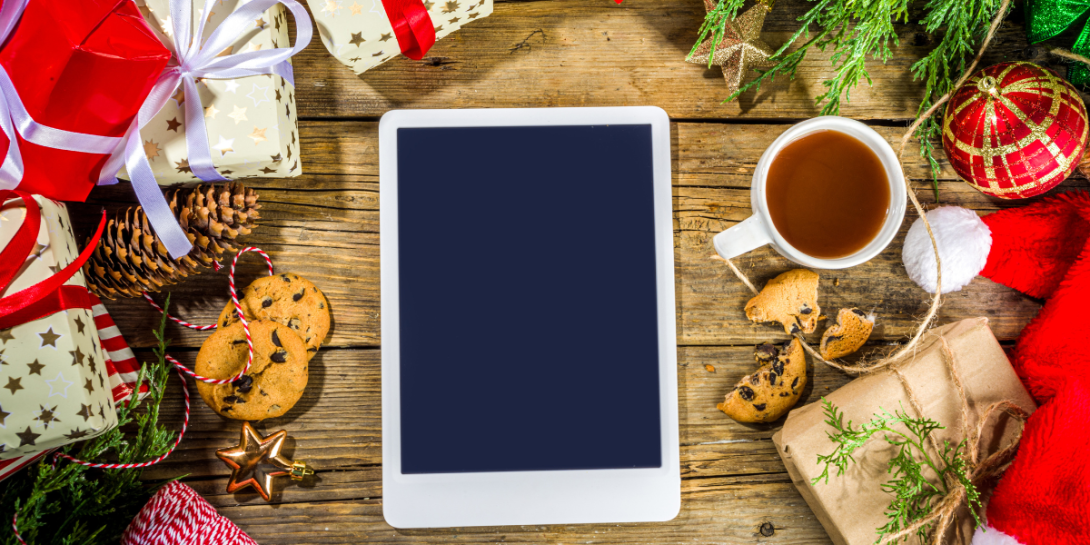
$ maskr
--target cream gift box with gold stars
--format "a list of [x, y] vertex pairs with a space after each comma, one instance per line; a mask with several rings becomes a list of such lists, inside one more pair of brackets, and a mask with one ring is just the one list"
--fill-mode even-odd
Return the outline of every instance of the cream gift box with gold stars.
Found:
[[[379, 65], [400, 54], [401, 49], [381, 0], [308, 0], [322, 40], [326, 47], [336, 58], [359, 74]], [[435, 28], [436, 41], [461, 28], [464, 24], [486, 17], [492, 13], [494, 0], [421, 0]]]
[[[259, 75], [232, 79], [200, 79], [197, 83], [214, 167], [226, 178], [265, 177], [292, 177], [301, 174], [294, 85], [278, 75]], [[157, 180], [161, 185], [198, 180], [189, 167], [189, 155], [185, 135], [184, 103], [188, 98], [180, 87], [175, 95], [141, 131], [143, 146]], [[282, 4], [275, 4], [231, 46], [229, 54], [280, 47], [289, 47], [288, 24], [289, 14]], [[169, 0], [137, 0], [137, 4], [149, 24], [164, 41], [169, 40], [173, 30], [170, 20]], [[247, 0], [223, 0], [216, 2], [204, 29], [204, 37], [209, 36], [225, 18]], [[200, 0], [192, 0], [195, 21], [205, 4]]]
[[[88, 309], [68, 309], [7, 329], [0, 329], [0, 459], [7, 459], [35, 453], [99, 435], [117, 425], [117, 419], [106, 364], [106, 356], [100, 342], [92, 311]], [[34, 197], [41, 209], [42, 218], [34, 248], [14, 278], [0, 296], [8, 296], [40, 282], [70, 264], [80, 254], [65, 205], [40, 197]], [[0, 206], [0, 248], [6, 247], [24, 220], [27, 211], [22, 199], [14, 199]], [[70, 278], [64, 285], [87, 287], [81, 270]]]

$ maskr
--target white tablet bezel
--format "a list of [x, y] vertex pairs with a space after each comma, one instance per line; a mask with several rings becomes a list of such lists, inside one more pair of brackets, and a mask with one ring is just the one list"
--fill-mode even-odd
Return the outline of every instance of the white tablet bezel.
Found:
[[[388, 523], [397, 528], [410, 528], [663, 521], [673, 519], [680, 510], [679, 445], [670, 138], [669, 118], [661, 108], [651, 107], [426, 110], [391, 110], [379, 122], [381, 283], [383, 515]], [[401, 473], [398, 212], [397, 132], [399, 128], [608, 125], [637, 125], [651, 125], [654, 180], [654, 214], [659, 353], [662, 467], [646, 469], [571, 470], [406, 475]], [[480, 161], [488, 161], [487, 150], [482, 150]], [[428, 160], [425, 152], [420, 160]]]

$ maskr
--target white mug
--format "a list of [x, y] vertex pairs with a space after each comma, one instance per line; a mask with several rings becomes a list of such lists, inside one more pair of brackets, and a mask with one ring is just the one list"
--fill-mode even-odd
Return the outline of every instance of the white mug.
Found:
[[[843, 269], [864, 263], [883, 251], [897, 234], [905, 214], [907, 196], [903, 174], [897, 155], [885, 139], [865, 124], [851, 119], [835, 116], [822, 116], [796, 124], [779, 136], [761, 156], [754, 173], [751, 189], [751, 206], [754, 214], [742, 222], [716, 235], [713, 239], [714, 248], [720, 256], [729, 259], [769, 244], [779, 253], [790, 260], [807, 267], [823, 269]], [[790, 245], [778, 232], [770, 217], [766, 197], [767, 174], [776, 155], [788, 144], [806, 135], [822, 130], [831, 130], [852, 136], [863, 143], [877, 155], [884, 167], [890, 188], [890, 203], [883, 226], [875, 238], [860, 250], [848, 256], [835, 259], [822, 259], [809, 256]]]

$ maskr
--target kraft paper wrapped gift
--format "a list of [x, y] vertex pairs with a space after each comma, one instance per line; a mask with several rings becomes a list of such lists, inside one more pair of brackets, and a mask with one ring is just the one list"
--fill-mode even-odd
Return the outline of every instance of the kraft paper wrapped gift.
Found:
[[[387, 13], [386, 2], [394, 2], [399, 0], [312, 0], [308, 1], [323, 43], [332, 55], [359, 75], [401, 54], [402, 49]], [[459, 29], [465, 24], [488, 16], [492, 13], [494, 0], [409, 0], [420, 2], [430, 18], [437, 41]]]
[[[0, 459], [15, 458], [97, 436], [116, 426], [117, 420], [106, 363], [107, 358], [100, 341], [92, 309], [71, 308], [7, 329], [0, 329], [0, 445]], [[33, 251], [0, 296], [9, 296], [44, 280], [71, 263], [80, 254], [65, 205], [40, 197], [34, 197], [41, 209], [42, 219]], [[13, 199], [0, 206], [0, 250], [8, 245], [23, 221], [27, 211], [22, 199]], [[82, 271], [78, 271], [64, 285], [86, 287]]]
[[[810, 484], [822, 472], [816, 456], [830, 454], [836, 447], [826, 436], [833, 428], [827, 426], [821, 403], [812, 403], [790, 412], [781, 431], [772, 437], [795, 485], [834, 542], [839, 545], [872, 545], [877, 539], [876, 529], [889, 522], [884, 513], [893, 498], [879, 486], [892, 478], [887, 472], [888, 462], [895, 453], [892, 446], [876, 436], [854, 453], [855, 461], [844, 475], [837, 476], [833, 470], [827, 483]], [[898, 367], [907, 379], [926, 416], [947, 428], [936, 432], [939, 445], [945, 439], [956, 445], [965, 437], [960, 416], [960, 400], [941, 350], [940, 334], [948, 341], [963, 382], [975, 427], [981, 415], [994, 401], [1009, 400], [1031, 413], [1036, 407], [988, 326], [986, 317], [961, 321], [928, 331], [913, 359]], [[855, 380], [825, 397], [844, 412], [844, 420], [860, 425], [881, 410], [914, 412], [903, 385], [891, 371], [879, 371]], [[1005, 415], [994, 418], [981, 439], [982, 458], [1009, 443], [1021, 425]], [[968, 543], [972, 535], [972, 518], [963, 507], [955, 527], [948, 534], [948, 543]], [[919, 541], [914, 537], [907, 542], [914, 544]]]
[[[204, 119], [214, 166], [225, 178], [266, 177], [281, 178], [299, 176], [301, 171], [294, 85], [278, 75], [255, 75], [233, 79], [200, 79], [197, 85], [205, 114]], [[176, 94], [141, 131], [144, 150], [157, 181], [162, 185], [198, 180], [189, 167], [184, 107], [185, 93], [180, 87]], [[230, 47], [230, 54], [289, 46], [288, 25], [289, 14], [282, 4], [274, 4]], [[166, 42], [173, 31], [170, 21], [169, 0], [137, 0], [138, 6], [153, 30]], [[225, 0], [216, 3], [202, 35], [207, 38], [223, 20], [247, 0]], [[201, 0], [192, 0], [195, 25], [205, 2]]]

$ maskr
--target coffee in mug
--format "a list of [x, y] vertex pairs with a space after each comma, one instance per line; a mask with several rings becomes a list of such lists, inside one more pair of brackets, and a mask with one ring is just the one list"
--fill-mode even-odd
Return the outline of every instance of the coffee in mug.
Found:
[[825, 259], [836, 259], [852, 255], [867, 246], [880, 233], [890, 206], [890, 184], [882, 161], [866, 144], [847, 134], [833, 130], [820, 130], [801, 137], [785, 146], [773, 159], [767, 174], [766, 198], [769, 214], [777, 231], [794, 248], [810, 256]]
[[905, 181], [897, 155], [883, 137], [865, 124], [838, 116], [823, 116], [804, 121], [787, 129], [770, 145], [757, 163], [751, 187], [752, 216], [713, 237], [712, 244], [719, 257], [731, 259], [768, 244], [787, 259], [808, 267], [827, 269], [841, 269], [861, 264], [878, 255], [895, 237], [902, 223], [907, 201]]

